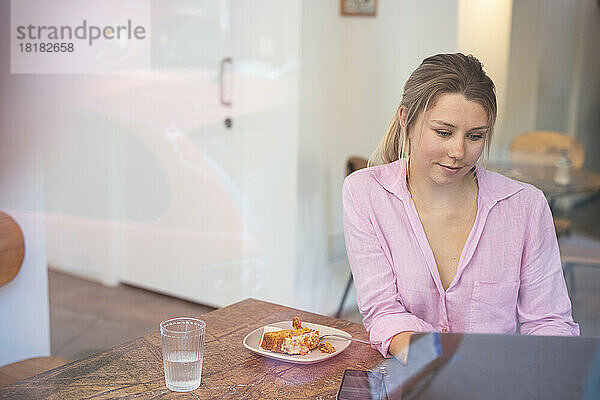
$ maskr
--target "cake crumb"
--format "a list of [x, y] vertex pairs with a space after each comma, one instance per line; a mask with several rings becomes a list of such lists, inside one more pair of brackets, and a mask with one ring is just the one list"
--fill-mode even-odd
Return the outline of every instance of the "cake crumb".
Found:
[[330, 354], [336, 352], [335, 347], [328, 342], [327, 341], [323, 341], [323, 342], [319, 344], [318, 348], [321, 352]]

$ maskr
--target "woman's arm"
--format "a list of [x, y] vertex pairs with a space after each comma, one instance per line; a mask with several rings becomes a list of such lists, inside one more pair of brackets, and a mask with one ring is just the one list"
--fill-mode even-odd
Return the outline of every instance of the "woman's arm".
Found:
[[543, 194], [539, 192], [536, 207], [531, 214], [522, 258], [519, 294], [517, 308], [522, 334], [579, 336], [579, 325], [573, 321], [570, 302], [562, 269], [558, 244], [550, 208]]
[[407, 363], [409, 344], [410, 344], [410, 337], [414, 332], [410, 331], [406, 331], [395, 335], [392, 339], [389, 347], [388, 352], [403, 363], [403, 365]]
[[[366, 198], [371, 188], [365, 180], [366, 175], [354, 174], [345, 180], [343, 190], [344, 230], [347, 251], [357, 293], [357, 300], [363, 318], [363, 322], [370, 335], [371, 342], [382, 342], [374, 347], [387, 357], [389, 348], [394, 340], [394, 346], [390, 352], [398, 351], [404, 342], [396, 337], [399, 333], [408, 331], [421, 332], [434, 331], [433, 327], [428, 323], [407, 311], [400, 298], [396, 284], [396, 277], [389, 259], [381, 245], [369, 217], [369, 203]], [[351, 188], [356, 187], [356, 194], [358, 199], [354, 197]]]

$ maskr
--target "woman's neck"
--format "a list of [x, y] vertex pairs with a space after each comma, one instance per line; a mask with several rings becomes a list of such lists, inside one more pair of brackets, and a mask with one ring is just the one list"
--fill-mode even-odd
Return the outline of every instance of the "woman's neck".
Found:
[[443, 185], [439, 185], [425, 177], [419, 175], [418, 172], [411, 169], [407, 175], [407, 187], [416, 204], [434, 212], [449, 211], [455, 210], [459, 206], [464, 205], [476, 198], [478, 190], [477, 182], [470, 172], [462, 179], [453, 184]]

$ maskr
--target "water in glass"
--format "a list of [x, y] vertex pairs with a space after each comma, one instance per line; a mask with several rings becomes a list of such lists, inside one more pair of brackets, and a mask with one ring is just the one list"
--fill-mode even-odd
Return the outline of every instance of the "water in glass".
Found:
[[189, 391], [194, 390], [200, 386], [201, 381], [202, 357], [197, 353], [190, 351], [173, 351], [166, 354], [164, 358], [164, 363], [165, 379], [168, 389], [175, 391]]

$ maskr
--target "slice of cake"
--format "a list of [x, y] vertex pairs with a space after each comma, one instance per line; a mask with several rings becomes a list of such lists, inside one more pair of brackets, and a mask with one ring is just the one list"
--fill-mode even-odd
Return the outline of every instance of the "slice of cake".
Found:
[[319, 331], [307, 328], [303, 328], [299, 329], [283, 330], [271, 332], [264, 332], [260, 347], [266, 350], [282, 353], [306, 355], [307, 354], [318, 346], [320, 341]]

